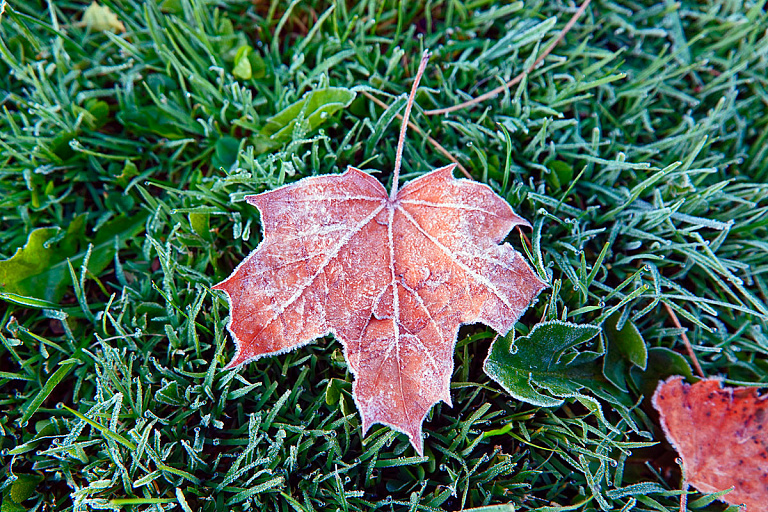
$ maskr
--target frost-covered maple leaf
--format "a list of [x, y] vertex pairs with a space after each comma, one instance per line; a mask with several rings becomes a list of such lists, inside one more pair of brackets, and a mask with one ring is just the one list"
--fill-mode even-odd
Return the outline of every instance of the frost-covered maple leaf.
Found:
[[514, 226], [529, 224], [514, 213], [508, 204], [485, 185], [451, 176], [455, 165], [439, 168], [396, 189], [405, 128], [418, 81], [427, 61], [424, 57], [407, 105], [398, 147], [393, 189], [389, 195], [377, 179], [351, 166], [344, 174], [306, 178], [280, 189], [245, 198], [261, 212], [263, 241], [226, 280], [213, 287], [228, 294], [231, 311], [229, 328], [238, 350], [228, 369], [263, 356], [286, 352], [330, 333], [342, 343], [349, 368], [354, 375], [353, 396], [362, 417], [363, 433], [374, 423], [381, 423], [407, 434], [419, 454], [423, 453], [422, 423], [430, 408], [440, 400], [451, 404], [449, 387], [458, 330], [461, 325], [482, 322], [503, 334], [510, 330], [534, 297], [546, 286], [510, 244], [499, 245]]
[[723, 387], [720, 379], [713, 378], [703, 379], [692, 385], [686, 384], [680, 375], [659, 383], [652, 400], [660, 415], [660, 422], [668, 440], [681, 456], [687, 484], [702, 492], [711, 493], [735, 488], [719, 499], [733, 505], [746, 505], [746, 512], [757, 512], [765, 510], [768, 502], [768, 397], [759, 395], [755, 387]]

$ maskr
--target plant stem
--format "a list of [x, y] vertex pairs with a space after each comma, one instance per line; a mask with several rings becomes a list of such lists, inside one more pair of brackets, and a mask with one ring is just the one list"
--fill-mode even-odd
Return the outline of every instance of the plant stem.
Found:
[[429, 50], [425, 50], [422, 56], [420, 64], [411, 90], [409, 96], [404, 114], [397, 146], [395, 164], [390, 195], [390, 201], [394, 201], [397, 194], [398, 188], [399, 174], [401, 166], [404, 142], [410, 114], [414, 100], [416, 91], [430, 56]]
[[[427, 141], [439, 152], [451, 161], [456, 164], [457, 168], [470, 180], [474, 180], [473, 176], [468, 171], [457, 159], [433, 138], [427, 134], [415, 124], [411, 121], [408, 121], [409, 128], [416, 131], [420, 135], [426, 138]], [[390, 106], [372, 95], [366, 91], [362, 91], [362, 94], [382, 108], [386, 110]], [[403, 117], [400, 113], [395, 116], [402, 121]]]
[[472, 106], [478, 104], [487, 99], [492, 98], [505, 91], [522, 80], [522, 78], [534, 70], [551, 52], [564, 38], [584, 12], [592, 0], [585, 0], [581, 6], [568, 22], [558, 36], [543, 52], [530, 67], [506, 83], [482, 95], [462, 103], [445, 108], [425, 111], [424, 115], [436, 115], [445, 114]]
[[701, 366], [699, 363], [691, 344], [677, 316], [672, 308], [666, 303], [662, 301], [662, 303], [673, 322], [676, 327], [681, 330], [680, 334], [693, 365], [696, 372], [701, 378], [705, 378], [705, 375]]

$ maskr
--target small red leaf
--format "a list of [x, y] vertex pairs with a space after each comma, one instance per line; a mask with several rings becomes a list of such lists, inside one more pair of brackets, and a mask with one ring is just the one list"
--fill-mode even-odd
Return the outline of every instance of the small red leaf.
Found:
[[708, 493], [722, 491], [734, 486], [734, 490], [724, 495], [721, 500], [733, 505], [745, 504], [747, 512], [757, 512], [763, 510], [768, 502], [768, 399], [758, 394], [756, 387], [722, 387], [721, 380], [712, 378], [702, 380], [692, 385], [685, 384], [682, 377], [676, 376], [660, 383], [653, 397], [653, 404], [660, 414], [660, 421], [667, 438], [681, 456], [687, 482], [699, 491]]

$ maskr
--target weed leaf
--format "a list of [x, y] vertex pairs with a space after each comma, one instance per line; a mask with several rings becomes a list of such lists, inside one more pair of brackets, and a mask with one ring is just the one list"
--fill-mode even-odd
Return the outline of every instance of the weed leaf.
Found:
[[[577, 353], [574, 348], [592, 339], [600, 333], [600, 327], [592, 325], [580, 325], [558, 321], [552, 321], [537, 324], [528, 335], [514, 339], [512, 335], [498, 338], [492, 345], [484, 365], [485, 372], [515, 398], [536, 405], [546, 407], [556, 407], [562, 405], [564, 398], [577, 396], [579, 390], [586, 386], [598, 387], [601, 375], [595, 360], [600, 354], [584, 351]], [[540, 389], [547, 389], [548, 394], [541, 393]]]
[[[46, 300], [50, 302], [59, 302], [71, 284], [71, 277], [67, 261], [75, 268], [80, 267], [88, 250], [88, 241], [85, 235], [85, 215], [80, 215], [73, 220], [61, 238], [56, 241], [56, 235], [60, 234], [58, 228], [39, 228], [31, 232], [24, 248], [19, 248], [11, 258], [0, 261], [0, 291]], [[143, 230], [145, 215], [130, 217], [121, 216], [103, 225], [92, 241], [93, 246], [88, 261], [88, 270], [96, 276], [107, 267], [114, 257], [116, 244], [121, 247], [131, 238]]]
[[632, 367], [639, 367], [642, 371], [646, 369], [648, 354], [645, 342], [634, 324], [628, 319], [620, 329], [616, 327], [622, 314], [618, 311], [606, 319], [602, 329], [606, 339], [606, 351], [603, 363], [603, 373], [608, 380], [623, 391], [627, 391], [626, 377]]
[[348, 106], [356, 96], [355, 92], [346, 88], [328, 87], [307, 92], [299, 101], [292, 104], [273, 116], [267, 119], [265, 126], [261, 131], [261, 135], [268, 137], [273, 141], [279, 143], [291, 140], [292, 132], [298, 120], [303, 118], [307, 124], [307, 132], [318, 128], [327, 117]]
[[[638, 428], [629, 416], [629, 410], [632, 405], [627, 396], [604, 377], [599, 359], [603, 352], [576, 348], [600, 334], [600, 327], [593, 325], [582, 325], [554, 320], [537, 324], [528, 335], [514, 339], [510, 336], [498, 338], [492, 345], [484, 365], [485, 372], [515, 398], [541, 407], [559, 407], [567, 399], [575, 399], [594, 413], [606, 427], [611, 428], [603, 414], [599, 399], [610, 403], [634, 431], [638, 433]], [[593, 396], [586, 395], [583, 390], [588, 390]]]

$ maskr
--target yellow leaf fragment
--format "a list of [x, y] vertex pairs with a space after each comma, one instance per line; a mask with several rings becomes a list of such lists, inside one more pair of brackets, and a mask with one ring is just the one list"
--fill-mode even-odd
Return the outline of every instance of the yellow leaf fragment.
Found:
[[121, 33], [126, 31], [124, 24], [120, 21], [115, 13], [113, 13], [109, 7], [100, 5], [94, 1], [90, 5], [85, 11], [83, 16], [82, 23], [89, 31], [110, 31], [114, 33]]

